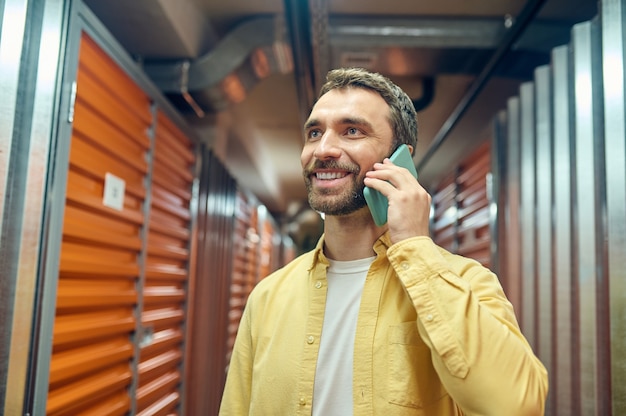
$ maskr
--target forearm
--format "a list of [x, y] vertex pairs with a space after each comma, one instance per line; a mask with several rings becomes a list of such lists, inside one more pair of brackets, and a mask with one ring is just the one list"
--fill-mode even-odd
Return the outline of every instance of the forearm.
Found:
[[391, 262], [412, 300], [418, 314], [418, 329], [423, 340], [431, 348], [434, 366], [445, 388], [466, 414], [542, 414], [547, 387], [547, 377], [544, 367], [534, 355], [519, 329], [511, 305], [505, 297], [495, 275], [473, 262], [451, 255], [444, 256], [429, 238], [420, 237], [392, 246], [388, 253]]

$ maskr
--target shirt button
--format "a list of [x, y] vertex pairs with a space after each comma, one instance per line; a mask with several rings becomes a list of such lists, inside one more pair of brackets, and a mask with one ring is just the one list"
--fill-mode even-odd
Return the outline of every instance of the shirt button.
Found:
[[433, 320], [433, 316], [432, 314], [428, 314], [426, 317], [426, 320], [430, 322]]
[[408, 263], [407, 262], [403, 262], [401, 265], [401, 268], [404, 270], [408, 270], [410, 267]]
[[312, 336], [308, 336], [307, 339], [307, 343], [309, 344], [313, 344], [314, 341], [314, 337]]
[[320, 289], [322, 287], [322, 283], [321, 281], [317, 281], [315, 284], [315, 288]]
[[303, 397], [302, 396], [299, 400], [299, 404], [302, 406], [305, 406], [306, 404], [306, 399]]

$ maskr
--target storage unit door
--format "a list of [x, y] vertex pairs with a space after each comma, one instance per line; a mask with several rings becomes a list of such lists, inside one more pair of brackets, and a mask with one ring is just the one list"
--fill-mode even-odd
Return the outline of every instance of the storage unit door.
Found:
[[227, 362], [230, 362], [230, 353], [233, 348], [241, 316], [250, 293], [258, 281], [259, 265], [259, 253], [258, 215], [256, 203], [240, 190], [237, 194], [237, 200], [235, 216], [234, 250], [233, 257], [233, 270], [231, 284], [231, 290], [228, 335], [228, 351]]
[[458, 253], [475, 259], [487, 267], [491, 267], [490, 242], [491, 244], [489, 203], [487, 191], [488, 183], [487, 178], [491, 170], [490, 147], [490, 142], [486, 141], [483, 145], [478, 148], [469, 158], [462, 163], [457, 180], [459, 193], [456, 199], [459, 203], [458, 216], [458, 230], [459, 246]]
[[157, 118], [154, 158], [151, 185], [150, 212], [145, 279], [143, 283], [142, 313], [141, 318], [142, 330], [137, 397], [137, 414], [153, 415], [172, 414], [181, 401], [185, 325], [190, 246], [191, 214], [189, 209], [192, 193], [194, 158], [193, 143], [160, 111]]
[[490, 168], [490, 145], [487, 141], [457, 167], [456, 171], [443, 181], [433, 194], [434, 216], [432, 231], [435, 242], [450, 251], [472, 258], [489, 267], [491, 262], [490, 246], [491, 240], [489, 203], [487, 191]]
[[[100, 415], [127, 414], [131, 406], [129, 387], [132, 381], [133, 333], [136, 327], [135, 308], [137, 303], [143, 228], [145, 219], [146, 179], [149, 169], [146, 155], [150, 148], [149, 128], [152, 123], [150, 99], [88, 36], [83, 35], [80, 51], [74, 121], [72, 134], [55, 319], [47, 407], [47, 415], [74, 415], [90, 413]], [[105, 183], [112, 186], [109, 190], [111, 199], [104, 205]]]

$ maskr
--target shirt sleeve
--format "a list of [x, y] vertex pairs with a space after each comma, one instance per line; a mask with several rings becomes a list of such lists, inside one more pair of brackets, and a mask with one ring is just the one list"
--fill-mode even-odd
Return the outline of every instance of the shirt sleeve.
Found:
[[224, 391], [219, 412], [219, 416], [235, 416], [248, 415], [251, 401], [252, 367], [252, 341], [248, 307], [246, 307], [242, 316], [236, 339], [231, 357]]
[[434, 367], [446, 389], [466, 415], [543, 415], [548, 386], [547, 372], [520, 331], [511, 303], [507, 299], [497, 278], [493, 273], [475, 261], [449, 253], [437, 246], [427, 237], [416, 237], [397, 243], [389, 248], [388, 255], [390, 262], [403, 284], [416, 309], [418, 330], [423, 340], [430, 349]]

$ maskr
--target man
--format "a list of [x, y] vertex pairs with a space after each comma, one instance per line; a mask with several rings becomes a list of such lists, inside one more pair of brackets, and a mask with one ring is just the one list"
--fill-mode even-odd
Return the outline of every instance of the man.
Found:
[[[430, 196], [408, 170], [392, 164], [387, 157], [403, 142], [413, 150], [417, 141], [416, 113], [408, 96], [385, 77], [359, 69], [339, 69], [330, 72], [304, 128], [305, 144], [300, 158], [311, 207], [325, 215], [324, 234], [315, 248], [260, 282], [250, 297], [240, 324], [220, 411], [221, 415], [507, 415], [542, 415], [547, 391], [547, 373], [521, 334], [511, 304], [507, 300], [495, 275], [474, 261], [448, 253], [429, 238]], [[363, 197], [364, 185], [379, 191], [389, 199], [388, 224], [376, 226]]]

